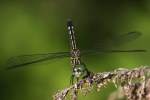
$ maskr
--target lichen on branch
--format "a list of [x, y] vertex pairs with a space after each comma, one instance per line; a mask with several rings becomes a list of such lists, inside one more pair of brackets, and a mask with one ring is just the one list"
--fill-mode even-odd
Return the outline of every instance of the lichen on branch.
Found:
[[[100, 91], [102, 87], [106, 87], [108, 83], [112, 83], [117, 87], [121, 87], [121, 90], [123, 94], [123, 97], [129, 100], [150, 100], [150, 67], [146, 66], [142, 66], [137, 68], [131, 69], [119, 68], [114, 70], [114, 71], [107, 72], [91, 73], [92, 74], [88, 77], [81, 80], [67, 88], [66, 88], [63, 90], [57, 92], [53, 97], [54, 100], [65, 100], [68, 98], [70, 98], [72, 100], [77, 100], [78, 94], [80, 93], [85, 95], [94, 89], [95, 89], [98, 91]], [[116, 98], [113, 100], [116, 100], [118, 96], [110, 95], [114, 97], [111, 98]]]

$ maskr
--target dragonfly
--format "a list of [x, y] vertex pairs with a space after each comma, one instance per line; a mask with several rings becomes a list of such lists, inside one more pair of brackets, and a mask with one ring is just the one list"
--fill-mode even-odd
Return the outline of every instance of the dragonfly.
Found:
[[[87, 77], [90, 76], [91, 73], [87, 68], [85, 64], [81, 59], [81, 55], [82, 56], [90, 54], [108, 53], [131, 52], [146, 52], [146, 50], [141, 49], [121, 50], [112, 50], [98, 49], [94, 49], [84, 50], [80, 51], [80, 50], [77, 46], [77, 44], [75, 34], [74, 27], [71, 19], [70, 18], [67, 22], [67, 27], [69, 38], [70, 47], [70, 51], [62, 52], [48, 53], [38, 54], [22, 55], [9, 58], [7, 64], [8, 65], [7, 69], [12, 69], [25, 66], [31, 64], [53, 59], [60, 58], [70, 57], [71, 64], [72, 68], [71, 83], [73, 83], [73, 81], [75, 78], [77, 82], [81, 77], [82, 79]], [[138, 32], [130, 32], [128, 33], [123, 35], [123, 39], [127, 37], [132, 38], [136, 38], [141, 34]], [[118, 40], [121, 40], [121, 37], [119, 37]]]

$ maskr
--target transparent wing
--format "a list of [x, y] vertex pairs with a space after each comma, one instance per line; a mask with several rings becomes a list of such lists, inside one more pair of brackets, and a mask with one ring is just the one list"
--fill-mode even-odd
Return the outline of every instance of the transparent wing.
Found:
[[108, 53], [119, 53], [123, 52], [121, 53], [125, 52], [123, 53], [130, 52], [128, 53], [139, 52], [146, 52], [146, 50], [142, 49], [137, 49], [133, 50], [135, 49], [129, 50], [113, 50], [110, 48], [117, 46], [122, 45], [126, 43], [134, 40], [141, 36], [141, 33], [136, 31], [132, 32], [129, 32], [124, 34], [118, 35], [113, 35], [109, 37], [107, 38], [109, 39], [103, 39], [107, 41], [100, 40], [96, 40], [98, 41], [94, 44], [96, 45], [93, 45], [92, 49], [87, 50], [83, 50], [81, 53], [81, 55], [95, 54]]
[[91, 50], [83, 51], [82, 50], [81, 55], [91, 55], [96, 54], [109, 53], [133, 53], [136, 52], [134, 53], [138, 52], [136, 53], [140, 52], [138, 53], [142, 52], [146, 52], [146, 50], [142, 49], [144, 50], [140, 49], [142, 50], [138, 49], [140, 50], [136, 49], [138, 50]]
[[7, 69], [11, 69], [24, 66], [25, 65], [26, 65], [39, 62], [52, 59], [59, 58], [69, 57], [70, 55], [70, 53], [68, 52], [59, 52], [57, 53], [53, 53], [39, 54], [25, 55], [24, 55], [13, 57], [9, 59], [8, 58], [7, 65]]
[[142, 35], [142, 33], [135, 31], [134, 32], [130, 32], [117, 36], [113, 37], [112, 40], [114, 44], [116, 44], [121, 45], [125, 43], [130, 42], [136, 39]]
[[93, 45], [92, 44], [92, 48], [98, 49], [96, 48], [100, 49], [98, 48], [108, 48], [106, 49], [118, 46], [123, 45], [130, 42], [135, 40], [141, 36], [142, 34], [140, 32], [134, 31], [135, 32], [130, 32], [123, 34], [118, 35], [120, 34], [114, 34], [110, 35], [110, 33], [107, 37], [107, 33], [104, 39], [97, 39]]

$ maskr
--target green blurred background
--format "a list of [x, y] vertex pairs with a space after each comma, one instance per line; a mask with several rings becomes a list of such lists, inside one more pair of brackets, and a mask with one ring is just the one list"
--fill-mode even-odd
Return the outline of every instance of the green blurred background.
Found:
[[[30, 65], [20, 68], [12, 70], [4, 71], [3, 69], [7, 67], [5, 64], [8, 58], [19, 55], [26, 54], [46, 53], [50, 52], [69, 51], [69, 44], [67, 31], [66, 26], [66, 20], [71, 17], [75, 26], [78, 44], [81, 49], [89, 49], [94, 47], [95, 45], [101, 48], [105, 47], [111, 49], [145, 49], [149, 51], [150, 47], [149, 45], [150, 39], [150, 1], [148, 0], [80, 0], [1, 0], [0, 3], [0, 67], [2, 70], [0, 73], [0, 100], [52, 100], [52, 96], [56, 91], [64, 88], [69, 86], [70, 77], [71, 73], [71, 68], [69, 58], [61, 59], [57, 59], [34, 64]], [[150, 52], [144, 53], [127, 53], [109, 54], [91, 55], [82, 57], [82, 59], [86, 64], [89, 70], [94, 72], [98, 72], [109, 71], [119, 67], [131, 68], [140, 66], [141, 65], [150, 65], [149, 59]], [[110, 93], [115, 90], [114, 86], [108, 86], [107, 88], [103, 88], [101, 92], [93, 91], [85, 97], [81, 95], [79, 100], [106, 100]], [[111, 43], [110, 39], [115, 36], [126, 33], [126, 32], [135, 31], [135, 30], [141, 32], [142, 34], [139, 38], [132, 41], [126, 41], [115, 43]], [[99, 41], [100, 41], [100, 46], [95, 44]]]

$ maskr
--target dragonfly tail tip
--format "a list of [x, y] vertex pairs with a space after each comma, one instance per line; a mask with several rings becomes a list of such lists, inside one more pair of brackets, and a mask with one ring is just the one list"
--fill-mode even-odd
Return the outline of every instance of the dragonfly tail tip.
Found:
[[71, 18], [68, 18], [67, 21], [67, 27], [72, 26], [72, 22]]

